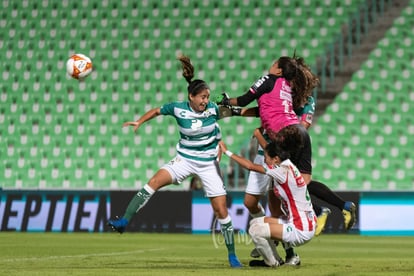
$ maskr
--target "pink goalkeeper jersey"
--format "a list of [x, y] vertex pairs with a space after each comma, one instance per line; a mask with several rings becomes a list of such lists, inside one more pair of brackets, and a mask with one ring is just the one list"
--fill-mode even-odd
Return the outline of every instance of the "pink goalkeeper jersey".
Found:
[[[290, 85], [285, 79], [280, 77], [275, 79], [263, 77], [261, 84], [256, 83], [255, 86], [251, 87], [250, 92], [255, 93], [259, 92], [262, 95], [256, 100], [258, 101], [260, 117], [262, 122], [262, 126], [265, 130], [274, 132], [275, 133], [279, 132], [284, 127], [295, 124], [299, 124], [299, 121], [293, 109], [292, 97], [292, 93]], [[274, 86], [271, 91], [264, 93], [260, 90], [261, 86], [265, 87], [269, 87], [269, 82], [275, 82], [270, 84], [270, 87]]]

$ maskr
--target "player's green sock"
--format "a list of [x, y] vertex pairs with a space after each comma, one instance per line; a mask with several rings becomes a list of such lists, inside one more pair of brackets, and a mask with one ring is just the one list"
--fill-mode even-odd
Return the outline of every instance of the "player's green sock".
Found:
[[151, 187], [146, 184], [130, 201], [125, 213], [123, 217], [129, 221], [148, 201], [150, 198], [155, 192]]
[[225, 217], [227, 218], [222, 219], [218, 219], [218, 220], [221, 225], [221, 231], [224, 237], [226, 246], [228, 251], [228, 254], [235, 254], [234, 235], [234, 230], [232, 224], [231, 217], [229, 216]]

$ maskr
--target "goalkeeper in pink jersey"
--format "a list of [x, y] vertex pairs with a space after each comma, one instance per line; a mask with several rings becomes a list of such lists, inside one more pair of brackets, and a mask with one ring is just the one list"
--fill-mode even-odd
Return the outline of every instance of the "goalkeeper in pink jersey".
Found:
[[[322, 183], [312, 180], [312, 170], [311, 157], [312, 153], [310, 137], [305, 127], [301, 124], [295, 111], [304, 108], [312, 91], [318, 84], [318, 79], [313, 74], [302, 58], [280, 57], [271, 67], [268, 74], [258, 79], [245, 94], [236, 98], [229, 98], [225, 96], [217, 103], [229, 106], [245, 106], [255, 100], [258, 102], [257, 114], [261, 119], [262, 127], [269, 138], [273, 139], [280, 130], [287, 128], [297, 128], [301, 134], [304, 142], [303, 147], [291, 151], [291, 159], [301, 172], [311, 194], [337, 207], [343, 212], [345, 229], [350, 229], [355, 222], [355, 204], [343, 200]], [[253, 218], [263, 216], [265, 212], [259, 202], [260, 198], [267, 192], [268, 186], [265, 177], [251, 172], [246, 190], [244, 202]], [[287, 253], [287, 264], [298, 265], [300, 261], [296, 254]], [[251, 116], [253, 112], [242, 110], [241, 116]], [[314, 206], [316, 213], [320, 215], [324, 215], [320, 207]], [[289, 142], [290, 138], [285, 136], [285, 144]], [[322, 225], [318, 231], [324, 230]], [[273, 207], [269, 205], [273, 214]], [[326, 209], [324, 219], [326, 223]], [[274, 201], [269, 199], [269, 203]]]

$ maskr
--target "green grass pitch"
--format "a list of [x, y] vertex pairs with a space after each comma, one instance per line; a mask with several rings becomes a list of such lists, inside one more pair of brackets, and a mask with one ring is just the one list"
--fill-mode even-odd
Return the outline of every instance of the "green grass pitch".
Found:
[[[21, 233], [1, 232], [0, 237], [0, 275], [163, 275], [167, 276], [180, 275], [348, 275], [414, 275], [414, 237], [370, 237], [355, 235], [340, 235], [326, 234], [315, 238], [309, 243], [296, 249], [302, 259], [302, 265], [298, 268], [283, 266], [275, 269], [265, 268], [248, 268], [249, 253], [252, 248], [251, 240], [245, 235], [237, 235], [236, 240], [237, 255], [246, 267], [234, 270], [228, 266], [226, 250], [220, 235], [162, 234], [126, 233], [121, 235], [116, 233]], [[279, 247], [279, 254], [283, 254]]]

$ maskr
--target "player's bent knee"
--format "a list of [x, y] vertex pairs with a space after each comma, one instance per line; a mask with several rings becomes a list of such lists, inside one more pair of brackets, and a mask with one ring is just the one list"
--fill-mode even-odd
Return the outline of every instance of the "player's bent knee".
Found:
[[264, 215], [263, 217], [260, 217], [254, 218], [250, 221], [250, 225], [264, 223], [265, 219]]
[[266, 239], [270, 238], [270, 228], [269, 224], [265, 223], [255, 223], [251, 225], [249, 229], [249, 233], [253, 240], [254, 240], [257, 238], [264, 238]]

